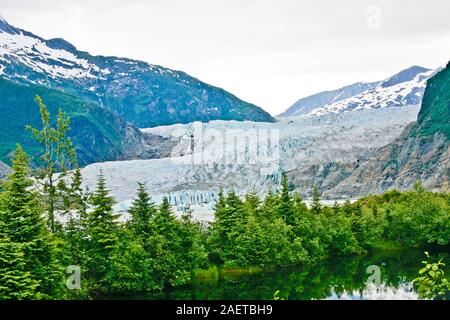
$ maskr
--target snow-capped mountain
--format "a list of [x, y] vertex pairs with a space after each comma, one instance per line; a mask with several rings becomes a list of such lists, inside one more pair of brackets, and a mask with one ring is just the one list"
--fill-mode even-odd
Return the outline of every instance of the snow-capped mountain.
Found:
[[364, 82], [360, 82], [335, 90], [322, 92], [303, 98], [299, 100], [292, 106], [283, 113], [278, 116], [280, 117], [284, 117], [305, 115], [318, 108], [327, 105], [349, 98], [366, 91], [378, 85], [381, 82], [374, 82], [370, 83]]
[[338, 113], [364, 109], [374, 109], [391, 107], [395, 107], [420, 104], [423, 96], [427, 81], [436, 71], [417, 66], [413, 66], [398, 73], [382, 81], [370, 83], [359, 83], [333, 91], [325, 92], [321, 93], [302, 99], [280, 116], [305, 115], [314, 116], [332, 113]]
[[112, 110], [128, 121], [139, 127], [149, 127], [159, 125], [197, 121], [206, 121], [218, 119], [231, 120], [273, 121], [272, 117], [259, 107], [243, 101], [222, 89], [204, 83], [184, 73], [144, 62], [125, 58], [93, 56], [88, 53], [77, 50], [74, 46], [63, 39], [46, 40], [27, 31], [14, 27], [1, 18], [0, 23], [0, 77], [22, 83], [39, 85], [69, 93]]

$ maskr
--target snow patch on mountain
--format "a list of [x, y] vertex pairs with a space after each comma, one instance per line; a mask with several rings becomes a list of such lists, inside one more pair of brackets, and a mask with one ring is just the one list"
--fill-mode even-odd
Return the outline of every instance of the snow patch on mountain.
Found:
[[275, 120], [268, 113], [256, 106], [240, 99], [224, 90], [205, 83], [183, 72], [173, 70], [141, 61], [108, 56], [92, 56], [88, 52], [78, 51], [75, 46], [60, 38], [46, 40], [29, 32], [10, 25], [5, 21], [0, 21], [0, 67], [2, 78], [24, 84], [33, 83], [68, 93], [110, 109], [134, 125], [140, 127], [149, 127], [163, 124], [186, 123], [197, 120], [207, 121], [217, 119], [227, 119], [263, 121], [273, 122]]
[[280, 117], [295, 116], [305, 115], [317, 108], [327, 105], [349, 98], [374, 87], [378, 85], [381, 82], [374, 82], [370, 83], [366, 82], [360, 82], [335, 90], [322, 92], [300, 99], [296, 103], [283, 113], [279, 115]]
[[412, 105], [420, 104], [426, 86], [426, 82], [436, 71], [418, 67], [412, 67], [382, 82], [375, 87], [349, 98], [317, 108], [307, 114], [310, 116], [316, 116], [331, 113], [338, 113], [364, 109], [374, 109]]
[[100, 68], [84, 59], [80, 59], [72, 53], [61, 49], [53, 49], [49, 47], [40, 39], [22, 34], [12, 34], [4, 32], [0, 32], [0, 59], [8, 63], [20, 64], [24, 64], [31, 68], [34, 72], [44, 73], [55, 78], [95, 78], [93, 71], [99, 72]]

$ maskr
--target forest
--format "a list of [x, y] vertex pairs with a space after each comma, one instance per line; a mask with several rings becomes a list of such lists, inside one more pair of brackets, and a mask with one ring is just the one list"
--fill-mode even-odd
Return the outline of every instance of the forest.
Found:
[[[0, 299], [94, 299], [99, 296], [159, 291], [187, 284], [198, 275], [214, 268], [258, 269], [265, 270], [314, 264], [335, 257], [363, 256], [370, 252], [413, 248], [427, 250], [434, 248], [448, 250], [450, 235], [450, 192], [439, 193], [427, 191], [418, 181], [410, 191], [402, 192], [392, 190], [381, 195], [370, 195], [355, 202], [323, 206], [316, 188], [311, 206], [306, 205], [301, 195], [290, 192], [290, 186], [286, 175], [282, 174], [280, 191], [275, 192], [268, 190], [264, 199], [251, 193], [242, 198], [232, 191], [221, 191], [214, 209], [215, 219], [210, 225], [193, 221], [189, 212], [177, 219], [166, 197], [160, 204], [154, 204], [144, 184], [137, 185], [136, 197], [129, 211], [130, 219], [124, 222], [113, 211], [114, 200], [108, 190], [104, 172], [99, 171], [96, 189], [91, 191], [84, 188], [74, 149], [67, 133], [70, 129], [70, 119], [60, 110], [54, 121], [42, 100], [37, 97], [42, 123], [42, 128], [27, 127], [28, 132], [43, 148], [38, 157], [31, 157], [17, 144], [12, 161], [12, 171], [6, 181], [0, 185]], [[439, 291], [448, 290], [448, 279], [441, 272], [439, 263], [426, 265], [415, 285], [426, 291], [426, 286], [439, 286]], [[71, 282], [71, 270], [79, 271], [80, 283]]]

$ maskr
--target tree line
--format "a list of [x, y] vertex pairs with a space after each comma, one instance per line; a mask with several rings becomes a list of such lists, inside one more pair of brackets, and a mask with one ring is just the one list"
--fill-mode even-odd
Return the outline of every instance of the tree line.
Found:
[[[27, 128], [43, 147], [40, 157], [32, 159], [17, 145], [12, 162], [12, 172], [6, 181], [1, 184], [0, 201], [0, 299], [66, 299], [87, 298], [115, 294], [123, 295], [161, 290], [186, 284], [201, 271], [213, 266], [232, 268], [256, 267], [265, 269], [310, 264], [335, 256], [361, 255], [374, 250], [398, 248], [448, 247], [450, 236], [450, 194], [428, 192], [418, 182], [410, 192], [390, 191], [382, 195], [365, 197], [352, 204], [348, 201], [341, 205], [323, 206], [316, 188], [311, 206], [306, 205], [300, 194], [291, 194], [286, 174], [282, 176], [280, 192], [269, 191], [263, 199], [251, 192], [242, 198], [232, 191], [226, 193], [221, 189], [214, 209], [215, 219], [209, 226], [193, 220], [188, 212], [177, 219], [166, 197], [160, 205], [154, 204], [143, 183], [138, 185], [136, 196], [128, 212], [130, 218], [124, 222], [113, 212], [114, 198], [110, 195], [104, 173], [100, 171], [95, 191], [83, 189], [81, 172], [76, 166], [76, 155], [70, 139], [66, 135], [71, 122], [60, 109], [53, 128], [50, 115], [41, 99], [37, 97], [42, 119], [42, 129]], [[66, 271], [68, 266], [76, 266], [79, 270], [81, 284], [74, 289], [67, 286], [68, 275]]]

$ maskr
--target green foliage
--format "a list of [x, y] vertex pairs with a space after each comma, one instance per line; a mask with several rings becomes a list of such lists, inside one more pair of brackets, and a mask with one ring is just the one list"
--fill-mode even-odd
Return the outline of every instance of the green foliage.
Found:
[[278, 206], [278, 215], [282, 217], [283, 221], [288, 225], [294, 226], [296, 224], [294, 211], [292, 198], [289, 193], [289, 184], [287, 176], [283, 172], [281, 183], [282, 188], [280, 194], [280, 200]]
[[137, 197], [134, 201], [131, 208], [127, 211], [130, 213], [131, 217], [129, 224], [130, 229], [132, 229], [134, 235], [142, 239], [146, 243], [151, 236], [154, 230], [153, 218], [157, 215], [157, 209], [151, 201], [151, 199], [148, 193], [145, 189], [145, 184], [139, 183]]
[[372, 210], [372, 221], [377, 234], [382, 233], [385, 240], [397, 242], [400, 246], [411, 247], [436, 246], [448, 246], [450, 238], [450, 208], [449, 201], [450, 195], [447, 193], [440, 194], [427, 191], [420, 186], [416, 184], [416, 187], [410, 192], [399, 193], [398, 191], [393, 191], [383, 195], [367, 197], [358, 201]]
[[[126, 294], [132, 292], [149, 292], [184, 285], [207, 268], [214, 275], [221, 266], [243, 269], [270, 269], [289, 266], [312, 264], [326, 258], [359, 255], [382, 248], [448, 247], [450, 237], [450, 194], [428, 192], [418, 182], [410, 192], [390, 191], [382, 195], [365, 197], [353, 203], [335, 204], [331, 207], [322, 205], [318, 190], [314, 188], [312, 204], [309, 209], [300, 194], [291, 194], [287, 177], [283, 174], [281, 181], [281, 190], [277, 193], [270, 191], [263, 200], [254, 193], [247, 194], [243, 199], [234, 192], [226, 194], [221, 190], [215, 208], [215, 221], [208, 227], [193, 221], [189, 211], [180, 218], [176, 217], [166, 197], [158, 207], [153, 203], [143, 184], [139, 184], [136, 197], [129, 211], [130, 220], [122, 224], [112, 210], [115, 200], [111, 197], [102, 170], [99, 175], [96, 189], [92, 193], [82, 189], [82, 177], [78, 168], [69, 174], [65, 162], [73, 159], [71, 143], [67, 136], [69, 121], [63, 113], [59, 113], [55, 129], [50, 124], [50, 115], [42, 101], [38, 98], [43, 126], [42, 130], [30, 129], [44, 148], [41, 159], [33, 171], [44, 184], [34, 185], [30, 175], [30, 162], [24, 151], [17, 145], [12, 164], [12, 172], [6, 182], [2, 183], [0, 193], [0, 299], [41, 299], [88, 298], [98, 294]], [[442, 270], [443, 262], [427, 263], [414, 283], [422, 298], [440, 297], [448, 288], [448, 282]], [[66, 291], [63, 270], [69, 265], [80, 265], [82, 273], [82, 289], [77, 291]], [[66, 217], [67, 224], [55, 229], [54, 214], [48, 220], [53, 222], [46, 225], [43, 215], [56, 209]], [[54, 180], [55, 171], [61, 171], [59, 180]]]
[[[3, 187], [3, 191], [0, 195], [0, 238], [4, 248], [1, 266], [5, 272], [3, 280], [12, 285], [19, 286], [13, 283], [13, 275], [23, 279], [27, 289], [26, 297], [33, 292], [34, 297], [48, 298], [59, 294], [61, 287], [62, 270], [58, 263], [56, 242], [46, 229], [42, 216], [43, 211], [40, 202], [40, 196], [34, 191], [30, 189], [32, 182], [28, 176], [29, 170], [29, 163], [28, 158], [22, 149], [18, 145], [13, 160], [12, 173]], [[20, 288], [15, 298], [24, 298]], [[14, 295], [14, 293], [5, 294], [9, 296]]]
[[207, 252], [203, 243], [200, 226], [192, 221], [189, 216], [185, 216], [180, 220], [174, 216], [167, 198], [163, 198], [163, 202], [157, 209], [153, 204], [143, 184], [139, 184], [137, 197], [129, 211], [131, 219], [125, 226], [120, 235], [120, 240], [115, 247], [111, 256], [111, 269], [108, 275], [108, 290], [115, 292], [144, 292], [163, 289], [167, 287], [178, 286], [186, 283], [192, 279], [196, 270], [207, 266]]
[[318, 189], [315, 186], [313, 189], [313, 197], [311, 205], [311, 209], [313, 213], [318, 214], [321, 212], [322, 207], [320, 199], [320, 197]]
[[[234, 192], [230, 192], [226, 198], [221, 191], [216, 208], [216, 217], [209, 240], [212, 245], [214, 254], [220, 257], [220, 261], [227, 266], [245, 267], [252, 266], [268, 267], [294, 265], [307, 260], [307, 253], [303, 246], [301, 238], [296, 236], [293, 231], [293, 226], [296, 222], [294, 202], [287, 190], [287, 179], [283, 176], [283, 187], [279, 195], [274, 195], [270, 191], [263, 204], [255, 194], [248, 194], [244, 203]], [[288, 220], [291, 224], [286, 223]]]
[[[450, 281], [445, 275], [444, 269], [445, 265], [442, 260], [432, 263], [427, 261], [423, 261], [424, 267], [419, 270], [419, 276], [413, 281], [416, 289], [421, 299], [434, 299], [444, 297], [447, 292], [450, 291]], [[428, 252], [424, 252], [428, 260], [430, 257]]]
[[[114, 113], [98, 105], [98, 100], [94, 102], [88, 102], [76, 95], [71, 95], [61, 91], [49, 89], [42, 86], [38, 86], [31, 84], [26, 86], [1, 78], [0, 83], [0, 108], [2, 116], [0, 135], [0, 160], [10, 165], [10, 153], [14, 150], [16, 143], [20, 143], [26, 152], [32, 157], [39, 157], [44, 151], [39, 143], [28, 134], [23, 133], [24, 128], [29, 125], [35, 128], [42, 128], [42, 119], [34, 101], [37, 94], [46, 102], [48, 111], [52, 115], [57, 115], [60, 108], [66, 115], [70, 117], [71, 127], [76, 128], [67, 132], [76, 150], [78, 163], [83, 166], [90, 163], [116, 159], [125, 154], [127, 146], [134, 145], [135, 141], [130, 141], [129, 137], [130, 131], [139, 135], [139, 131]], [[56, 118], [51, 118], [51, 126], [55, 125]]]
[[418, 120], [412, 131], [412, 135], [429, 136], [438, 132], [444, 134], [447, 139], [450, 139], [450, 109], [449, 105], [450, 97], [450, 62], [443, 70], [439, 72], [427, 81], [427, 85], [423, 96], [422, 105], [418, 118]]
[[35, 161], [37, 166], [33, 173], [36, 181], [45, 197], [45, 201], [47, 205], [48, 225], [52, 232], [56, 232], [55, 217], [55, 210], [57, 210], [57, 203], [60, 198], [59, 192], [65, 189], [65, 184], [63, 179], [67, 177], [69, 168], [76, 166], [76, 158], [74, 149], [71, 140], [67, 135], [69, 129], [70, 121], [66, 114], [59, 108], [56, 123], [56, 127], [51, 127], [51, 118], [50, 113], [40, 97], [37, 95], [35, 99], [39, 107], [41, 118], [42, 129], [40, 130], [27, 125], [26, 129], [30, 131], [35, 140], [43, 147], [43, 153]]
[[12, 242], [10, 239], [1, 237], [0, 240], [0, 300], [8, 300], [12, 299], [16, 300], [29, 299], [34, 299], [39, 297], [37, 290], [39, 282], [32, 277], [31, 273], [27, 271], [23, 248], [19, 243]]
[[236, 267], [261, 266], [265, 267], [284, 266], [314, 262], [327, 257], [356, 255], [363, 254], [384, 247], [410, 248], [426, 246], [448, 246], [450, 237], [450, 209], [449, 194], [439, 194], [426, 191], [420, 184], [416, 184], [412, 191], [401, 193], [395, 190], [379, 196], [370, 196], [353, 203], [346, 201], [342, 206], [335, 203], [333, 207], [322, 206], [318, 191], [314, 189], [311, 207], [307, 207], [299, 194], [290, 195], [287, 180], [283, 174], [281, 191], [277, 194], [270, 192], [262, 202], [253, 194], [246, 195], [244, 203], [231, 191], [226, 198], [221, 191], [216, 208], [216, 217], [209, 239], [212, 262]]
[[93, 210], [89, 214], [87, 220], [87, 234], [89, 238], [87, 255], [88, 257], [88, 276], [96, 279], [97, 285], [101, 287], [104, 283], [106, 275], [110, 269], [110, 256], [113, 251], [118, 240], [118, 228], [117, 215], [113, 214], [113, 209], [114, 199], [109, 196], [109, 191], [106, 187], [106, 181], [101, 170], [98, 179], [96, 189], [89, 200]]
[[278, 290], [274, 292], [273, 300], [277, 300], [275, 301], [282, 300], [286, 300], [286, 298], [280, 296], [280, 290]]

